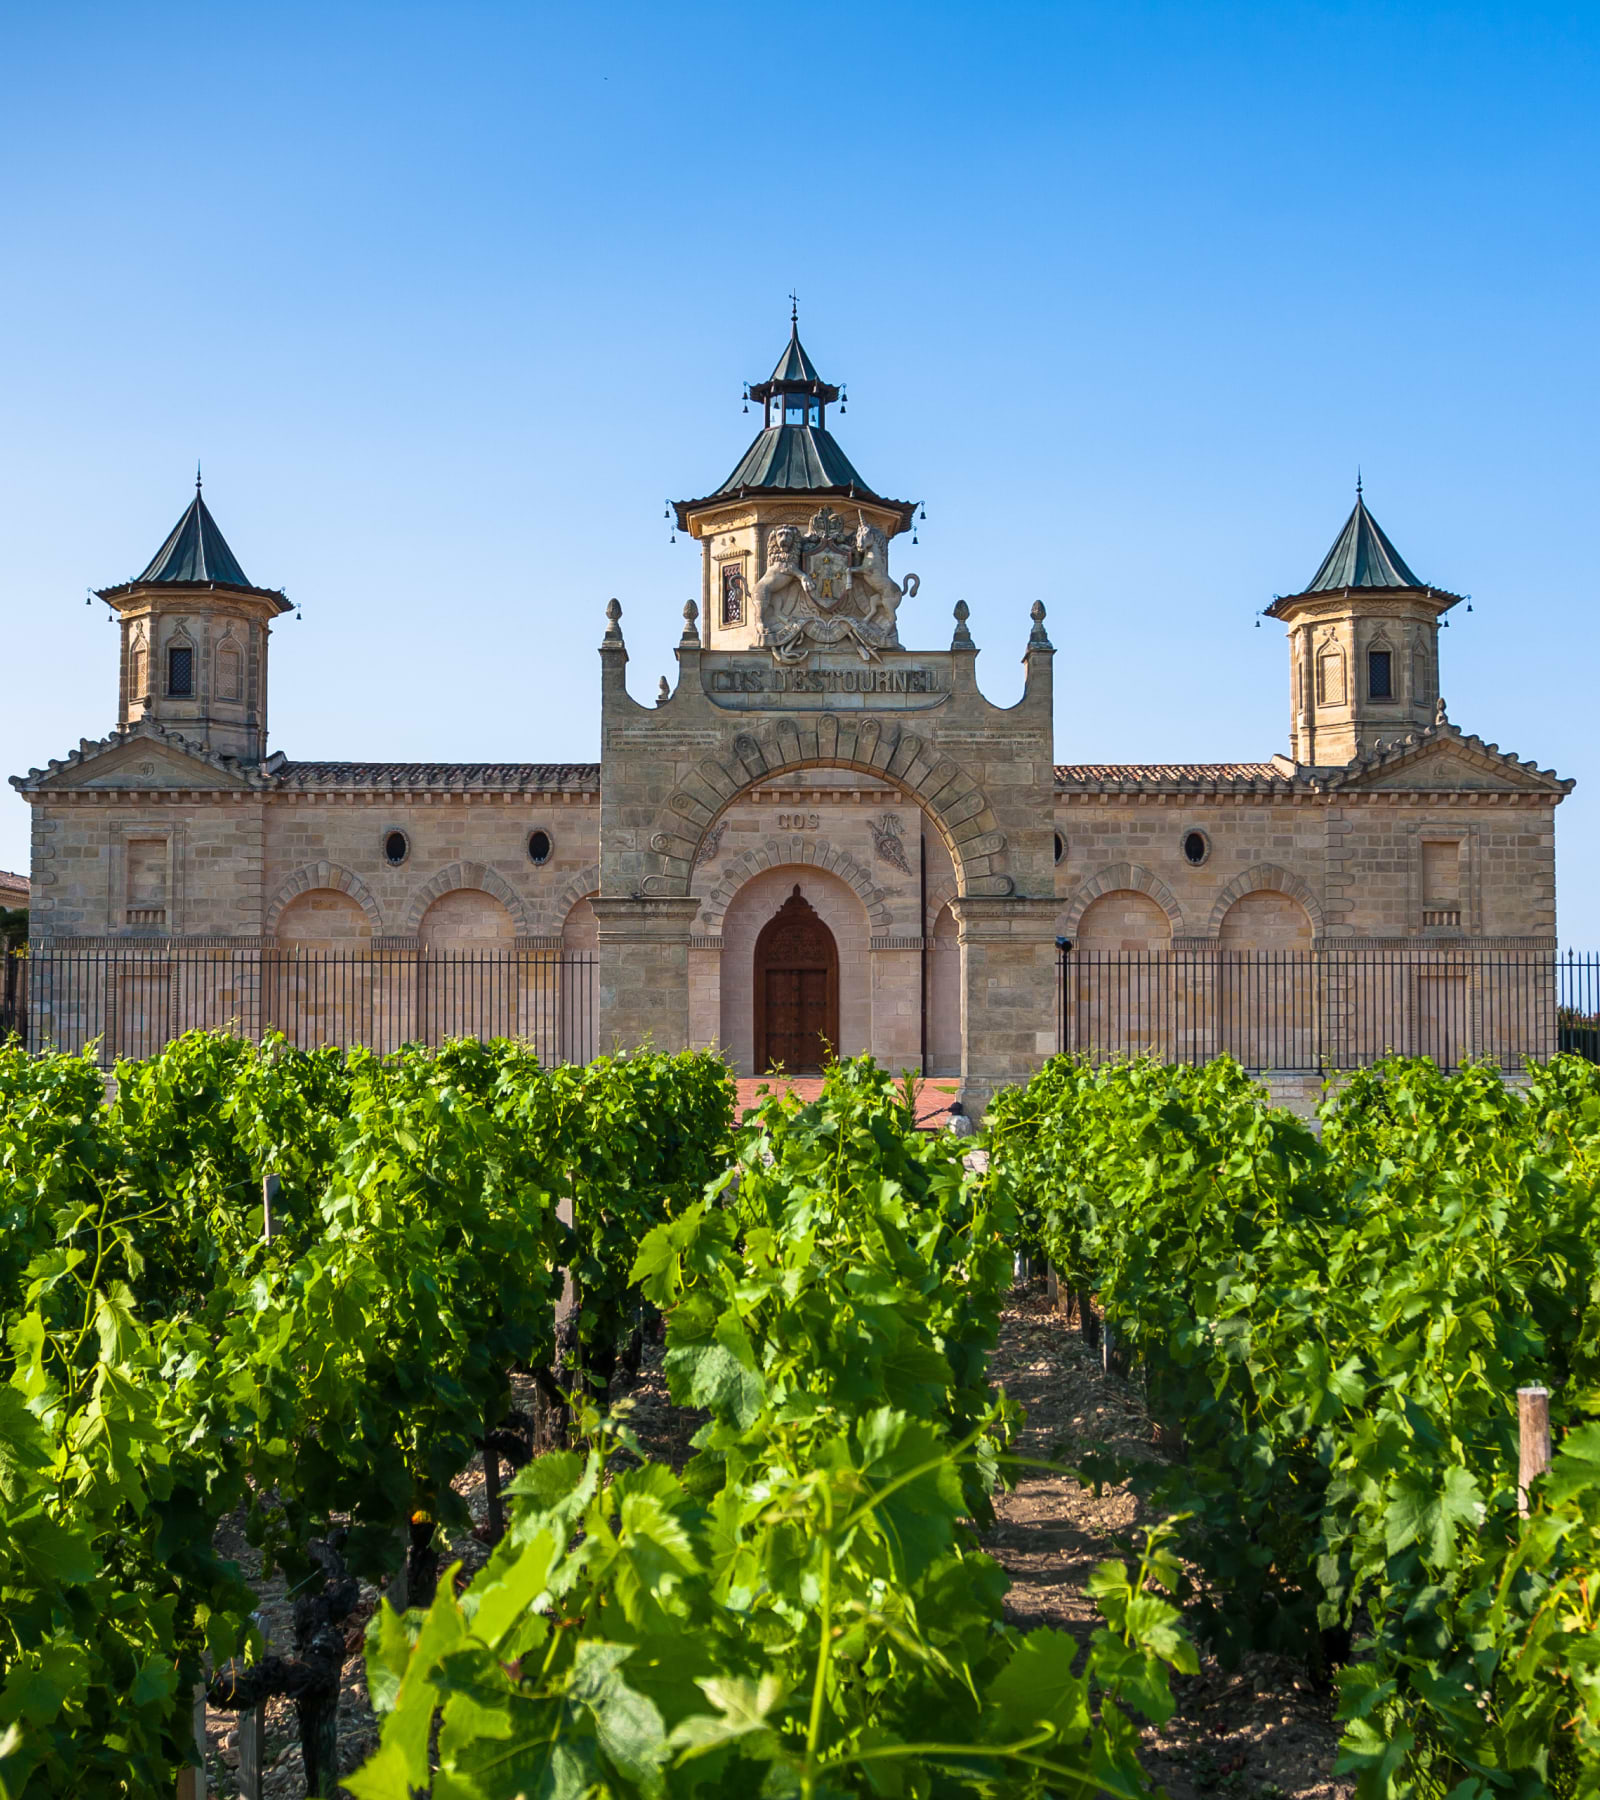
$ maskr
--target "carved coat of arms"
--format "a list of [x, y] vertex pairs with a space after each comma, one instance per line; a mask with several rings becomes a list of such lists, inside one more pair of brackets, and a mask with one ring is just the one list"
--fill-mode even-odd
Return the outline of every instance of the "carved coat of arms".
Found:
[[879, 650], [899, 647], [895, 612], [903, 594], [915, 595], [921, 582], [916, 574], [908, 574], [903, 588], [888, 576], [887, 535], [859, 514], [854, 533], [825, 505], [813, 516], [805, 533], [790, 525], [775, 526], [768, 535], [766, 570], [754, 588], [753, 601], [760, 643], [770, 648], [779, 663], [801, 663], [815, 650], [849, 643], [864, 662], [878, 661]]

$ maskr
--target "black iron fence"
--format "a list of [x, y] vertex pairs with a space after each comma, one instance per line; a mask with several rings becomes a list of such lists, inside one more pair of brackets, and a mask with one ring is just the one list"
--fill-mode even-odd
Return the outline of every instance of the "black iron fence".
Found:
[[435, 1045], [450, 1037], [510, 1037], [532, 1044], [543, 1063], [588, 1062], [596, 1053], [596, 962], [592, 956], [540, 951], [435, 954], [164, 950], [155, 948], [85, 952], [38, 952], [5, 958], [0, 990], [0, 1041], [15, 1033], [30, 1048], [78, 1051], [95, 1041], [102, 1064], [156, 1054], [168, 1041], [193, 1028], [231, 1029], [256, 1040], [275, 1030], [302, 1048], [364, 1046], [383, 1052], [413, 1041]]
[[1365, 1067], [1388, 1053], [1430, 1057], [1446, 1068], [1483, 1056], [1510, 1070], [1570, 1050], [1600, 1062], [1600, 956], [1535, 951], [1454, 949], [1134, 953], [1065, 950], [1059, 957], [1058, 1028], [1060, 1048], [1098, 1061], [1146, 1053], [1165, 1061], [1197, 1063], [1228, 1053], [1249, 1069], [1303, 1071]]

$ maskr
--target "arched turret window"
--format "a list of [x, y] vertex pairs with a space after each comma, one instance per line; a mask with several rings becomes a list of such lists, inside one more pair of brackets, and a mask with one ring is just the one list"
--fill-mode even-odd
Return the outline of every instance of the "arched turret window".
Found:
[[225, 700], [237, 700], [242, 697], [243, 685], [243, 661], [239, 645], [229, 637], [223, 641], [217, 652], [217, 693], [219, 698]]
[[173, 697], [191, 697], [194, 692], [194, 651], [192, 646], [186, 643], [175, 643], [169, 647], [167, 654], [167, 694]]

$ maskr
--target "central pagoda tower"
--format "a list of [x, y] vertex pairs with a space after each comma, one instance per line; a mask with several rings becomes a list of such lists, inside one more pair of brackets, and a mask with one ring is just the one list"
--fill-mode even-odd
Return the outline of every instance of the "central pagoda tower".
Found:
[[[840, 401], [840, 389], [822, 379], [798, 337], [797, 311], [791, 310], [791, 335], [770, 378], [749, 385], [749, 398], [764, 409], [764, 426], [724, 482], [707, 497], [675, 503], [677, 526], [702, 546], [701, 643], [708, 650], [747, 650], [764, 644], [757, 594], [773, 560], [773, 534], [788, 526], [821, 551], [838, 553], [838, 540], [865, 527], [891, 539], [910, 527], [916, 504], [884, 498], [863, 479], [827, 427], [828, 408]], [[823, 605], [840, 598], [828, 590], [828, 564], [816, 578]], [[820, 535], [812, 530], [826, 508]]]

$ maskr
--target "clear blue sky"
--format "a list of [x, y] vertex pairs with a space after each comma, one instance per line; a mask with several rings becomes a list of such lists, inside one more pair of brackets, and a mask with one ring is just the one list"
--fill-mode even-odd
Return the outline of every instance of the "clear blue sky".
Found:
[[[1562, 937], [1600, 947], [1600, 760], [1593, 731], [1600, 7], [1391, 5], [357, 6], [10, 6], [0, 27], [0, 774], [39, 764], [114, 724], [115, 633], [82, 595], [142, 567], [184, 506], [201, 456], [208, 500], [249, 575], [305, 605], [274, 637], [272, 744], [295, 757], [594, 759], [603, 603], [621, 598], [635, 694], [653, 694], [696, 579], [693, 547], [669, 542], [661, 502], [714, 487], [753, 433], [737, 396], [777, 358], [795, 286], [807, 345], [826, 377], [851, 385], [840, 439], [869, 482], [928, 504], [904, 639], [941, 647], [955, 599], [968, 599], [987, 691], [1015, 695], [1030, 602], [1044, 598], [1057, 655], [1061, 759], [1257, 759], [1287, 744], [1287, 666], [1281, 632], [1254, 612], [1307, 580], [1348, 512], [1358, 462], [1373, 511], [1423, 579], [1473, 595], [1441, 642], [1452, 719], [1581, 783], [1559, 814]], [[0, 866], [27, 868], [26, 808], [0, 793]]]

